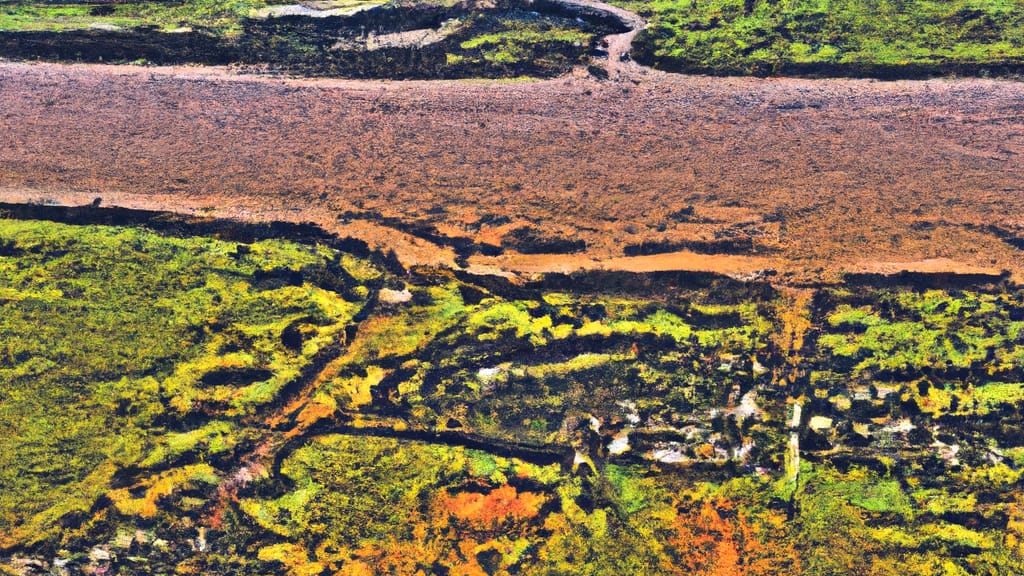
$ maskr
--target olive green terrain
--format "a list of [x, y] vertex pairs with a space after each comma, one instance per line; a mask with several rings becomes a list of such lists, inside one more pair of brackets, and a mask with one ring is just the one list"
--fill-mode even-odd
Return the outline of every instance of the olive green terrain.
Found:
[[[586, 23], [552, 4], [506, 1], [491, 4], [447, 1], [415, 3], [398, 0], [359, 0], [317, 3], [317, 8], [336, 10], [331, 17], [286, 13], [267, 16], [282, 0], [200, 0], [185, 2], [71, 2], [0, 0], [0, 56], [81, 60], [263, 64], [305, 74], [368, 77], [429, 78], [480, 76], [555, 75], [587, 60], [600, 36], [620, 27], [583, 12]], [[889, 78], [941, 75], [1019, 75], [1024, 65], [1024, 3], [1019, 0], [796, 0], [784, 2], [755, 0], [616, 0], [611, 3], [639, 14], [650, 23], [635, 39], [632, 54], [639, 63], [667, 71], [735, 75], [865, 76]], [[438, 40], [411, 45], [362, 46], [368, 33], [413, 33], [424, 38], [437, 32]]]
[[204, 236], [171, 227], [122, 227], [1, 219], [0, 235], [0, 573], [565, 574], [1013, 574], [1024, 570], [1024, 492], [1020, 487], [1024, 448], [1020, 410], [1024, 403], [1024, 291], [1008, 285], [953, 289], [857, 286], [799, 291], [702, 274], [552, 276], [524, 285], [443, 270], [400, 270], [392, 260], [322, 234], [320, 243]]
[[649, 20], [649, 25], [635, 40], [634, 55], [639, 62], [664, 70], [697, 73], [726, 74], [906, 77], [936, 74], [1019, 74], [1024, 64], [1024, 3], [1017, 0], [794, 0], [790, 1], [748, 0], [636, 1], [616, 0], [612, 3], [632, 10]]
[[241, 21], [269, 3], [263, 0], [200, 0], [185, 2], [35, 2], [4, 0], [0, 4], [0, 31], [65, 31], [100, 26], [125, 28], [154, 27], [163, 31], [172, 31], [187, 27], [197, 27], [219, 35], [239, 35], [242, 30]]

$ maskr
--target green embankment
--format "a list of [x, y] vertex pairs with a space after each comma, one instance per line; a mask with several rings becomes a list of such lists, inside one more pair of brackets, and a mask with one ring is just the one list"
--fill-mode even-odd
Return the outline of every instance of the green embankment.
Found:
[[151, 26], [163, 31], [171, 31], [195, 27], [217, 35], [236, 36], [242, 32], [242, 20], [268, 5], [284, 3], [261, 0], [193, 0], [186, 2], [122, 2], [103, 4], [64, 2], [33, 2], [2, 0], [0, 4], [0, 31], [62, 31], [109, 27], [128, 29]]
[[293, 14], [310, 8], [279, 0], [205, 0], [185, 2], [150, 1], [105, 3], [0, 1], [0, 56], [34, 59], [171, 64], [180, 63], [264, 65], [300, 74], [360, 77], [421, 78], [547, 76], [562, 74], [583, 61], [598, 37], [611, 31], [607, 23], [578, 20], [565, 14], [537, 13], [525, 4], [514, 1], [476, 5], [443, 0], [424, 2], [365, 0], [316, 4], [318, 9], [331, 10], [315, 17]]
[[[415, 5], [396, 0], [382, 4], [374, 0], [364, 5], [384, 7], [380, 21], [352, 20], [350, 27], [318, 18], [252, 19], [281, 0], [203, 0], [184, 2], [122, 2], [103, 4], [0, 0], [0, 33], [24, 44], [9, 44], [4, 50], [17, 57], [173, 61], [267, 63], [303, 73], [354, 76], [432, 77], [543, 75], [557, 74], [584, 60], [597, 35], [611, 32], [599, 25], [548, 14], [539, 17], [526, 6], [512, 3], [470, 9], [444, 1]], [[1019, 0], [614, 0], [612, 4], [634, 11], [650, 23], [634, 40], [633, 57], [642, 64], [669, 71], [726, 75], [795, 75], [900, 78], [942, 75], [1019, 75], [1024, 69], [1024, 3]], [[381, 52], [385, 57], [378, 63], [372, 51], [347, 51], [341, 59], [337, 46], [358, 46], [368, 25], [383, 33], [411, 28], [435, 28], [444, 20], [439, 32], [449, 37], [438, 44]], [[111, 46], [103, 34], [121, 34], [122, 48]], [[196, 35], [192, 44], [182, 42], [182, 33]], [[46, 39], [40, 33], [75, 33]], [[359, 4], [336, 2], [332, 6], [355, 8]], [[74, 48], [60, 49], [63, 41]]]
[[639, 62], [670, 71], [722, 74], [807, 74], [825, 76], [911, 77], [941, 74], [973, 75], [1019, 73], [1024, 69], [1024, 3], [1017, 0], [781, 0], [719, 0], [647, 1], [613, 0], [615, 4], [632, 10], [647, 18], [651, 24], [635, 40], [634, 56]]

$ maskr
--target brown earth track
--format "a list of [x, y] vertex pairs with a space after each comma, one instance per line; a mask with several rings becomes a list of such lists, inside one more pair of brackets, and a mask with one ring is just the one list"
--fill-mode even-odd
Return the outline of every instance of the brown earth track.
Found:
[[[454, 264], [454, 252], [365, 220], [338, 220], [342, 212], [373, 213], [436, 227], [441, 233], [498, 245], [515, 227], [532, 226], [543, 235], [586, 242], [586, 252], [568, 255], [471, 257], [470, 263], [485, 269], [527, 273], [581, 268], [694, 269], [743, 274], [766, 268], [778, 270], [780, 284], [836, 280], [838, 271], [1010, 271], [1024, 279], [1024, 252], [1012, 244], [1024, 231], [1024, 84], [1009, 81], [949, 80], [886, 83], [860, 80], [718, 79], [655, 73], [624, 73], [621, 81], [598, 82], [581, 73], [545, 82], [387, 82], [258, 78], [221, 69], [120, 67], [5, 63], [0, 64], [0, 200], [86, 203], [102, 196], [104, 204], [266, 220], [313, 221], [333, 231], [395, 248], [406, 263]], [[641, 244], [733, 253], [708, 258], [692, 252], [623, 258], [625, 247]]]

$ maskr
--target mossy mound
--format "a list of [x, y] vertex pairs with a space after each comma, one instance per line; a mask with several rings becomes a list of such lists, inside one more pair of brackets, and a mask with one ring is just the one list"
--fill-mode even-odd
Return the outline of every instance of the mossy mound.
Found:
[[[342, 268], [332, 251], [285, 242], [265, 241], [244, 245], [205, 238], [168, 238], [140, 229], [63, 225], [43, 222], [0, 220], [0, 234], [9, 250], [0, 262], [0, 392], [4, 397], [0, 413], [5, 432], [0, 440], [0, 534], [5, 545], [46, 541], [61, 533], [65, 519], [86, 515], [122, 472], [140, 467], [164, 467], [183, 458], [225, 453], [241, 440], [245, 419], [274, 402], [318, 357], [336, 345], [365, 300], [328, 291], [303, 280], [303, 273], [322, 267]], [[291, 330], [298, 332], [294, 346], [284, 336]]]

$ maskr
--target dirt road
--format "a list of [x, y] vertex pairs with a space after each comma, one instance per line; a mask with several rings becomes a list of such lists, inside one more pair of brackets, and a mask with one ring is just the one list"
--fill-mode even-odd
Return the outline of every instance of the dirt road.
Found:
[[987, 80], [944, 80], [888, 83], [855, 80], [717, 79], [654, 73], [604, 83], [580, 74], [544, 82], [380, 82], [257, 78], [216, 69], [119, 67], [0, 63], [0, 199], [87, 203], [100, 196], [104, 203], [246, 218], [310, 221], [396, 249], [407, 262], [453, 264], [454, 251], [395, 231], [396, 222], [485, 244], [515, 246], [516, 230], [585, 248], [582, 254], [472, 257], [474, 266], [525, 272], [586, 267], [708, 268], [741, 274], [772, 267], [781, 283], [834, 278], [839, 270], [890, 271], [902, 269], [1024, 272], [1024, 128], [1024, 83]]

